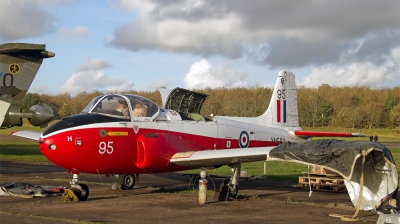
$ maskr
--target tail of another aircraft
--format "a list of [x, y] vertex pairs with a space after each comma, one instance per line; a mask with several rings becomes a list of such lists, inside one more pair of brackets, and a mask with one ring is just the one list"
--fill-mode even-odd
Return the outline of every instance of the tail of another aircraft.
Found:
[[0, 45], [0, 121], [1, 127], [9, 127], [15, 125], [21, 125], [22, 117], [26, 117], [35, 125], [47, 123], [46, 121], [54, 116], [54, 112], [45, 107], [40, 106], [33, 109], [32, 114], [25, 113], [21, 113], [22, 106], [22, 102], [41, 65], [44, 58], [55, 57], [54, 52], [46, 51], [45, 46], [46, 45], [21, 43], [8, 43]]

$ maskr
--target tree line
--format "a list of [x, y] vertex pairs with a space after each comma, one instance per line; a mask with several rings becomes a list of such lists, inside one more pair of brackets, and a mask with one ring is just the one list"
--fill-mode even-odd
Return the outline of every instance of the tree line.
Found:
[[[400, 87], [374, 89], [366, 86], [344, 87], [331, 87], [327, 83], [316, 88], [308, 88], [303, 86], [297, 87], [297, 93], [298, 109], [300, 126], [309, 127], [325, 127], [323, 126], [350, 128], [391, 128], [400, 126]], [[273, 89], [265, 87], [256, 86], [248, 88], [220, 88], [214, 89], [208, 88], [194, 91], [202, 92], [210, 96], [203, 105], [201, 113], [204, 115], [208, 115], [212, 114], [222, 116], [244, 116], [251, 117], [261, 115], [267, 108], [271, 98]], [[80, 113], [91, 100], [95, 97], [104, 94], [100, 92], [96, 91], [91, 93], [83, 92], [73, 96], [67, 93], [55, 95], [31, 93], [27, 94], [23, 102], [23, 110], [26, 111], [33, 105], [43, 102], [49, 105], [56, 110], [60, 119], [75, 114]], [[134, 91], [123, 92], [121, 93], [139, 95], [149, 99], [161, 106], [161, 97], [158, 91]]]

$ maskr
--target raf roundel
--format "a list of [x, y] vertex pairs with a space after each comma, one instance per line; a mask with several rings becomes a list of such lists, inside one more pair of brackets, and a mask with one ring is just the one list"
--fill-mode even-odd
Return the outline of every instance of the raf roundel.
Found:
[[249, 138], [249, 134], [245, 131], [242, 131], [240, 134], [239, 138], [239, 142], [240, 148], [247, 148], [249, 144], [250, 140]]

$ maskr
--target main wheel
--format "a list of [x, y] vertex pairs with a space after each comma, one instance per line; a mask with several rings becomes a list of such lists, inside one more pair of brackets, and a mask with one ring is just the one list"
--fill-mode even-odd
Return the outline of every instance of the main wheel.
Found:
[[238, 190], [239, 186], [237, 185], [232, 185], [230, 182], [228, 185], [229, 197], [232, 198], [236, 198], [238, 194], [239, 188]]
[[135, 184], [135, 176], [132, 174], [128, 174], [126, 175], [119, 175], [119, 180], [123, 190], [129, 190], [133, 188]]
[[78, 197], [79, 201], [86, 201], [89, 195], [89, 189], [87, 185], [85, 184], [78, 184], [83, 190], [83, 191], [77, 188], [72, 188], [72, 190], [75, 194]]

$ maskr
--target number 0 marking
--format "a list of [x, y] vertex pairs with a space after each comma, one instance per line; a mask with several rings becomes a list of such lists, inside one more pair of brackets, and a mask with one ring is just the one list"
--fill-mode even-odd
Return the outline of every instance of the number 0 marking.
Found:
[[99, 144], [99, 154], [105, 154], [103, 153], [112, 154], [114, 150], [114, 149], [112, 145], [113, 143], [113, 141], [108, 141], [107, 143], [103, 141], [102, 140]]
[[3, 80], [3, 86], [13, 86], [13, 84], [14, 78], [12, 74], [8, 73], [4, 75]]

